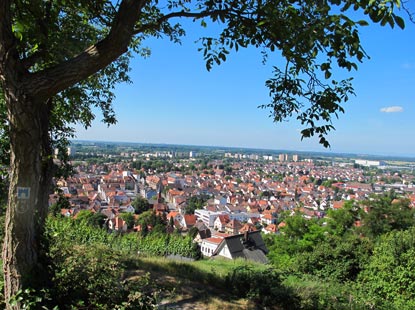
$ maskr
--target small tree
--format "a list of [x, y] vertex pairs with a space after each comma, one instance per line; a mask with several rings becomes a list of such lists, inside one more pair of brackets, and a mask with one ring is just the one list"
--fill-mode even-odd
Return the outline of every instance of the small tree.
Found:
[[132, 203], [133, 208], [134, 206], [135, 212], [136, 214], [140, 214], [144, 212], [149, 210], [150, 206], [148, 200], [142, 197], [136, 197]]
[[127, 226], [128, 229], [132, 229], [134, 227], [135, 221], [134, 215], [132, 213], [128, 213], [122, 213], [118, 216], [126, 222]]

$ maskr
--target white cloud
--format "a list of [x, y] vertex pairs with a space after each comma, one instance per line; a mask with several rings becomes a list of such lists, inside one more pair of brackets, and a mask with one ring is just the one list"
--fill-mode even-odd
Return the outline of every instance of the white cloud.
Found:
[[385, 107], [380, 109], [381, 112], [388, 113], [403, 112], [403, 108], [400, 106], [392, 106], [388, 107]]

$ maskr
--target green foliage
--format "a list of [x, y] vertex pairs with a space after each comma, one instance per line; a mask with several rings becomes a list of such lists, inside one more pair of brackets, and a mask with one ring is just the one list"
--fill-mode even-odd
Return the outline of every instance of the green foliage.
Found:
[[126, 222], [127, 226], [128, 229], [132, 229], [134, 227], [135, 221], [134, 215], [131, 213], [127, 212], [125, 213], [121, 213], [119, 216], [120, 218]]
[[369, 200], [366, 201], [362, 204], [368, 208], [368, 212], [363, 214], [362, 219], [363, 224], [361, 230], [364, 235], [374, 238], [390, 231], [397, 230], [404, 230], [415, 225], [415, 210], [411, 208], [407, 199], [396, 199], [394, 195], [387, 195], [373, 197]]
[[237, 296], [247, 298], [253, 302], [259, 310], [270, 306], [275, 307], [280, 307], [284, 309], [298, 309], [297, 305], [298, 301], [293, 295], [291, 291], [282, 285], [281, 275], [272, 269], [262, 270], [257, 270], [247, 266], [234, 268], [225, 278], [225, 286], [229, 289]]
[[104, 223], [107, 218], [104, 214], [91, 212], [90, 210], [80, 210], [76, 217], [76, 221], [81, 222], [83, 222], [88, 225], [95, 227], [99, 227], [99, 228], [103, 227]]
[[[352, 1], [332, 1], [323, 4], [310, 1], [303, 3], [280, 1], [277, 5], [273, 2], [257, 6], [256, 1], [242, 2], [234, 2], [222, 5], [225, 9], [229, 6], [234, 10], [244, 12], [238, 16], [220, 15], [218, 19], [226, 19], [228, 26], [222, 33], [219, 39], [205, 38], [203, 50], [208, 70], [215, 63], [219, 64], [225, 60], [229, 50], [250, 46], [265, 47], [265, 56], [278, 49], [287, 62], [280, 68], [275, 67], [274, 78], [267, 80], [266, 85], [270, 91], [271, 103], [260, 107], [270, 109], [275, 122], [279, 122], [294, 116], [306, 127], [301, 133], [303, 139], [318, 134], [319, 142], [328, 148], [329, 144], [325, 137], [329, 131], [333, 129], [332, 117], [344, 112], [340, 104], [347, 101], [354, 92], [349, 79], [338, 81], [331, 79], [334, 65], [347, 70], [357, 69], [357, 62], [361, 62], [366, 56], [360, 42], [358, 27], [368, 24], [363, 21], [354, 21], [342, 13], [335, 14], [332, 6], [339, 6], [341, 12], [346, 11], [353, 2], [355, 10], [360, 9], [370, 16], [373, 22], [388, 23], [393, 27], [396, 17], [393, 11], [396, 1]], [[245, 14], [255, 18], [255, 23], [249, 17], [245, 18]], [[403, 26], [400, 19], [398, 24]]]
[[158, 172], [167, 172], [172, 171], [173, 167], [174, 167], [172, 162], [168, 160], [158, 159], [157, 160], [153, 159], [154, 160], [144, 161], [136, 161], [131, 164], [131, 167], [138, 170], [143, 169], [146, 171], [149, 170], [154, 170]]
[[327, 224], [332, 233], [336, 235], [341, 236], [352, 229], [355, 222], [360, 219], [362, 215], [362, 211], [359, 207], [355, 206], [353, 201], [347, 201], [341, 209], [334, 210], [332, 209], [328, 211], [328, 217]]
[[88, 246], [82, 245], [73, 247], [59, 247], [57, 251], [52, 250], [54, 276], [52, 280], [54, 285], [53, 295], [58, 304], [60, 309], [86, 308], [91, 309], [156, 309], [156, 296], [152, 294], [158, 292], [151, 287], [148, 275], [142, 276], [139, 280], [129, 281], [123, 277], [126, 269], [126, 262], [120, 254], [111, 250], [104, 246]]
[[309, 230], [309, 222], [299, 213], [298, 213], [293, 216], [287, 217], [285, 220], [286, 226], [282, 228], [284, 232], [289, 238], [296, 240], [301, 239]]
[[[47, 305], [53, 303], [50, 292], [47, 290], [43, 289], [39, 291], [32, 289], [28, 288], [24, 290], [19, 290], [16, 295], [11, 298], [10, 303], [11, 306], [15, 306], [19, 305], [20, 309], [24, 310], [28, 310], [43, 309], [43, 310], [52, 309], [52, 307], [47, 307]], [[57, 310], [59, 309], [56, 305], [52, 310]]]
[[133, 208], [134, 206], [135, 212], [136, 214], [140, 214], [149, 210], [150, 206], [148, 200], [142, 197], [138, 196], [139, 197], [136, 197], [132, 203]]
[[128, 260], [128, 253], [137, 253], [138, 249], [137, 235], [132, 234], [122, 235], [111, 234], [102, 229], [92, 226], [85, 220], [74, 220], [66, 218], [56, 218], [50, 217], [47, 222], [46, 229], [46, 237], [50, 246], [48, 254], [51, 262], [50, 268], [52, 273], [52, 286], [50, 290], [54, 303], [58, 305], [60, 309], [78, 309], [82, 308], [95, 309], [156, 309], [158, 289], [154, 287], [149, 280], [148, 275], [132, 281], [125, 278], [125, 272], [129, 265]]
[[295, 256], [294, 265], [297, 266], [296, 271], [301, 273], [314, 275], [322, 279], [329, 280], [334, 282], [343, 283], [356, 280], [357, 276], [365, 267], [365, 265], [369, 259], [372, 249], [372, 243], [366, 238], [362, 238], [353, 234], [342, 237], [335, 236], [329, 237], [315, 245], [311, 251], [299, 253]]
[[68, 209], [70, 208], [70, 204], [68, 199], [62, 195], [59, 195], [58, 200], [57, 202], [49, 206], [49, 213], [54, 216], [60, 216], [61, 214], [61, 210], [64, 209]]
[[187, 201], [187, 205], [185, 209], [185, 213], [188, 214], [194, 214], [194, 211], [197, 209], [202, 209], [204, 205], [209, 198], [209, 196], [205, 195], [197, 195], [199, 196], [194, 196], [190, 197]]
[[300, 249], [307, 250], [325, 238], [326, 229], [321, 225], [321, 221], [314, 219], [307, 219], [303, 217], [300, 213], [295, 214], [295, 215], [285, 218], [286, 227], [285, 225], [282, 230], [286, 237], [296, 242], [298, 248]]
[[[277, 236], [266, 236], [264, 240], [269, 250], [268, 258], [274, 267], [292, 275], [283, 283], [294, 291], [294, 295], [299, 298], [299, 309], [410, 309], [414, 308], [415, 271], [413, 261], [415, 241], [414, 210], [410, 209], [408, 200], [400, 198], [394, 193], [390, 193], [371, 197], [360, 205], [353, 202], [346, 203], [342, 209], [328, 211], [328, 218], [321, 220], [306, 220], [299, 214], [283, 219], [287, 224]], [[356, 220], [360, 220], [363, 226], [357, 227], [353, 226]], [[363, 211], [363, 207], [367, 209], [367, 213]]]
[[358, 288], [360, 292], [359, 297], [362, 302], [376, 308], [383, 309], [413, 309], [415, 305], [415, 262], [413, 258], [415, 254], [415, 228], [404, 231], [395, 231], [388, 233], [381, 237], [375, 248], [366, 268], [359, 276]]
[[60, 218], [48, 217], [45, 227], [45, 234], [48, 241], [53, 244], [82, 244], [87, 245], [98, 244], [112, 246], [120, 244], [119, 240], [121, 237], [115, 234], [109, 234], [106, 230], [89, 225], [88, 219], [93, 215], [88, 211], [86, 218], [86, 220], [74, 220], [70, 218]]
[[54, 295], [57, 301], [61, 301], [60, 308], [65, 309], [69, 309], [72, 307], [92, 307], [98, 309], [112, 309], [116, 305], [127, 299], [128, 292], [122, 282], [122, 273], [125, 268], [121, 256], [117, 253], [104, 246], [93, 245], [88, 247], [84, 245], [76, 245], [68, 247], [57, 247], [52, 248], [50, 254], [53, 261], [53, 265], [54, 275], [52, 280], [55, 286]]
[[95, 227], [103, 227], [105, 223], [106, 220], [108, 219], [107, 216], [101, 213], [97, 212], [98, 213], [93, 213], [93, 214], [88, 220], [88, 224]]
[[169, 255], [177, 255], [195, 259], [199, 259], [201, 257], [201, 253], [199, 248], [197, 244], [193, 243], [193, 239], [189, 236], [183, 237], [177, 234], [171, 234], [151, 233], [144, 237], [140, 237], [138, 240], [138, 249], [139, 251], [148, 255], [162, 256]]
[[283, 285], [287, 287], [298, 300], [297, 309], [312, 310], [333, 310], [366, 309], [353, 299], [354, 289], [350, 283], [343, 283], [341, 284], [328, 280], [323, 281], [319, 278], [314, 278], [303, 274], [301, 277], [290, 275], [283, 281]]
[[62, 244], [97, 245], [106, 246], [114, 250], [122, 252], [127, 254], [140, 252], [144, 254], [160, 256], [172, 254], [197, 259], [201, 257], [200, 249], [198, 247], [190, 236], [184, 237], [175, 234], [171, 235], [166, 234], [165, 230], [162, 232], [150, 232], [144, 236], [132, 233], [123, 235], [113, 233], [109, 233], [105, 230], [91, 225], [88, 220], [74, 220], [66, 218], [54, 218], [50, 217], [47, 222], [46, 231], [49, 240]]
[[142, 235], [146, 235], [149, 231], [149, 227], [153, 232], [157, 231], [155, 232], [165, 233], [166, 231], [167, 220], [161, 216], [156, 215], [155, 211], [150, 210], [142, 213], [139, 218], [137, 222], [141, 225], [142, 229]]
[[[268, 235], [264, 238], [270, 251], [269, 257], [276, 269], [260, 268], [241, 262], [231, 262], [221, 267], [220, 261], [201, 261], [196, 264], [208, 264], [205, 268], [216, 275], [221, 275], [222, 280], [199, 274], [201, 281], [215, 282], [224, 290], [231, 291], [235, 296], [247, 298], [260, 309], [271, 307], [287, 309], [411, 309], [413, 305], [415, 286], [415, 269], [412, 258], [415, 254], [415, 228], [405, 231], [395, 231], [380, 237], [373, 250], [373, 242], [369, 237], [362, 238], [350, 228], [341, 235], [335, 225], [320, 231], [314, 227], [322, 223], [310, 221], [306, 225], [299, 219], [300, 226], [308, 228], [290, 239], [287, 234], [272, 236]], [[55, 301], [55, 295], [76, 308], [84, 307], [88, 304], [91, 309], [136, 309], [132, 305], [136, 297], [143, 303], [153, 305], [157, 297], [157, 289], [151, 287], [146, 277], [136, 286], [125, 279], [123, 271], [127, 268], [126, 254], [133, 253], [162, 256], [174, 254], [197, 258], [198, 249], [189, 237], [185, 238], [175, 234], [150, 233], [144, 237], [137, 234], [117, 235], [91, 226], [85, 221], [51, 217], [48, 221], [47, 231], [51, 245], [50, 255], [54, 263], [54, 287], [48, 291]], [[192, 266], [176, 268], [177, 274], [196, 273]], [[105, 293], [109, 286], [113, 289], [107, 295], [113, 298], [110, 302], [100, 295]], [[66, 309], [70, 308], [66, 305], [59, 305]], [[74, 291], [67, 290], [70, 285]], [[307, 246], [303, 246], [305, 237]]]

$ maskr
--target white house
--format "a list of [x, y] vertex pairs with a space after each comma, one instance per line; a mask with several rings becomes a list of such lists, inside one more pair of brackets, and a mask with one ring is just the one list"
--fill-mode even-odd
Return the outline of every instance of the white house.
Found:
[[135, 211], [134, 207], [130, 204], [129, 204], [125, 206], [121, 206], [120, 209], [121, 212], [134, 213]]
[[253, 232], [246, 232], [242, 234], [225, 237], [221, 242], [213, 254], [213, 256], [221, 256], [230, 259], [242, 258], [262, 263], [267, 263], [268, 261], [265, 255], [268, 253], [268, 249], [266, 247], [261, 235], [260, 231], [255, 231]]
[[225, 227], [226, 225], [230, 220], [230, 218], [228, 214], [220, 214], [222, 215], [218, 215], [214, 222], [213, 228], [217, 230], [223, 232], [225, 231]]
[[218, 216], [222, 214], [227, 214], [224, 212], [215, 212], [202, 209], [196, 209], [194, 213], [196, 215], [197, 219], [202, 221], [205, 225], [209, 227], [213, 227], [214, 226], [214, 222]]
[[203, 239], [200, 246], [201, 246], [201, 250], [202, 254], [206, 257], [211, 257], [218, 247], [221, 242], [222, 242], [223, 238], [212, 237], [210, 238]]
[[111, 230], [119, 231], [123, 232], [127, 231], [127, 226], [126, 222], [119, 217], [115, 217], [115, 218], [109, 220], [108, 223], [108, 228]]

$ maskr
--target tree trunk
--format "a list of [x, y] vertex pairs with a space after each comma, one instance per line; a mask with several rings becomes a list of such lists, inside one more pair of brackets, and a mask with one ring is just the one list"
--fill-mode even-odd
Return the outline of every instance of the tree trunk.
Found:
[[49, 192], [51, 188], [52, 172], [52, 161], [49, 134], [49, 123], [50, 109], [47, 103], [37, 102], [17, 92], [5, 92], [5, 96], [10, 124], [10, 178], [9, 197], [5, 225], [5, 236], [2, 254], [5, 290], [5, 298], [8, 309], [20, 309], [20, 305], [10, 306], [9, 301], [21, 289], [41, 287], [42, 281], [45, 277], [45, 270], [42, 266], [41, 240], [44, 221], [47, 214]]

